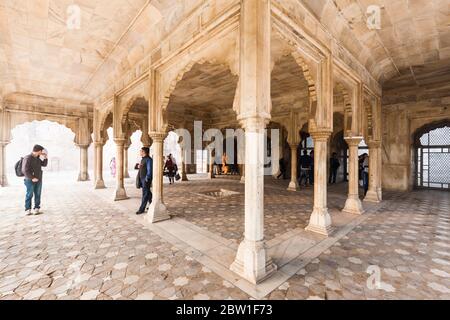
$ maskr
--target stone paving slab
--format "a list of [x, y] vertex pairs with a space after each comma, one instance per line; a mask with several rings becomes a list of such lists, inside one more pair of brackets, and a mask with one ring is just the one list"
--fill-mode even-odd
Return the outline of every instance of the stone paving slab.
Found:
[[[0, 299], [229, 299], [250, 299], [249, 295], [203, 266], [207, 260], [200, 263], [195, 259], [202, 259], [195, 250], [177, 247], [137, 221], [115, 203], [93, 191], [90, 183], [61, 186], [44, 186], [43, 205], [46, 213], [35, 217], [24, 217], [22, 211], [24, 190], [17, 188], [0, 189]], [[386, 194], [388, 205], [381, 211], [371, 215], [328, 248], [298, 263], [299, 270], [287, 282], [273, 277], [271, 281], [281, 281], [278, 288], [264, 298], [271, 299], [450, 299], [450, 193], [417, 191], [407, 194]], [[177, 188], [189, 188], [188, 184], [166, 188], [166, 199], [176, 199], [187, 207], [188, 201]], [[342, 194], [330, 192], [330, 209], [337, 210], [341, 206]], [[293, 236], [297, 227], [280, 232], [273, 232], [273, 245], [286, 234]], [[237, 237], [223, 237], [220, 232], [215, 234], [231, 244], [238, 242]], [[283, 186], [276, 183], [265, 190], [269, 192]], [[369, 272], [380, 272], [380, 277], [372, 277]], [[206, 228], [196, 225], [200, 229], [211, 231], [218, 227]], [[283, 204], [279, 202], [280, 213], [284, 212]], [[112, 194], [113, 189], [101, 191]]]

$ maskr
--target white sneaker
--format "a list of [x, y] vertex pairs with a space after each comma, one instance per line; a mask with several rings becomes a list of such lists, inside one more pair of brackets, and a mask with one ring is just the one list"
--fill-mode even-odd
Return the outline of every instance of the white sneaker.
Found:
[[26, 212], [26, 214], [24, 215], [29, 216], [33, 215], [31, 208], [30, 210], [26, 210], [25, 214]]
[[35, 210], [34, 208], [34, 213], [32, 214], [36, 215], [39, 215], [43, 213], [41, 210], [36, 208]]

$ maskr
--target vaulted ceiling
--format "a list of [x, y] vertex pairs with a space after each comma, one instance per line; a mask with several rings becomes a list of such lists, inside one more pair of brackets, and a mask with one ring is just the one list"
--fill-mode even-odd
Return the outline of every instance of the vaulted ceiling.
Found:
[[[142, 8], [146, 0], [98, 0], [94, 1], [84, 0], [30, 0], [26, 1], [8, 0], [1, 0], [0, 5], [0, 68], [1, 82], [9, 86], [8, 90], [47, 96], [52, 96], [79, 99], [84, 99], [83, 87], [105, 58], [111, 51], [119, 39]], [[81, 10], [80, 28], [69, 29], [67, 23], [68, 19], [77, 12], [69, 10], [72, 4], [78, 5]], [[76, 23], [71, 24], [76, 27]]]
[[[202, 0], [25, 0], [0, 0], [0, 93], [17, 92], [82, 101], [92, 99], [91, 87], [103, 81], [106, 86], [124, 70], [129, 68], [152, 48], [160, 38], [171, 31], [190, 7], [200, 4]], [[448, 70], [450, 65], [450, 0], [301, 0], [328, 29], [387, 89], [411, 83], [422, 88], [429, 86], [433, 81], [448, 82], [450, 77]], [[371, 5], [378, 5], [381, 9], [381, 30], [370, 30], [367, 25], [366, 8]], [[81, 28], [73, 31], [67, 28], [67, 9], [73, 3], [81, 8]], [[164, 22], [156, 27], [152, 25], [158, 17]], [[441, 85], [439, 92], [448, 88]]]
[[[358, 58], [375, 77], [382, 82], [401, 76], [420, 76], [423, 68], [429, 73], [431, 68], [435, 70], [448, 66], [450, 55], [450, 0], [302, 0], [306, 5], [328, 29], [354, 56]], [[380, 8], [381, 18], [380, 28], [369, 28], [367, 10], [371, 5]]]

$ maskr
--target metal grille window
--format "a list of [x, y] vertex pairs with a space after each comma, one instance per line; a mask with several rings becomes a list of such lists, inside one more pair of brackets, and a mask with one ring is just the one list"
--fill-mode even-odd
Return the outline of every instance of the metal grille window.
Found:
[[418, 187], [450, 190], [450, 127], [444, 127], [429, 131], [420, 137], [420, 145], [417, 149], [416, 159], [417, 167], [417, 185]]

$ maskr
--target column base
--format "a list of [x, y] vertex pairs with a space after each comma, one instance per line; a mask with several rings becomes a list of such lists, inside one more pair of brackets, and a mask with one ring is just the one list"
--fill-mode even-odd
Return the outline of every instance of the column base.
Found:
[[214, 174], [208, 173], [208, 179], [215, 179], [216, 178]]
[[79, 174], [78, 179], [77, 181], [79, 182], [83, 182], [90, 181], [90, 179], [89, 174], [86, 174], [85, 176], [81, 174]]
[[123, 188], [119, 189], [117, 189], [115, 195], [114, 201], [120, 201], [129, 199], [129, 198], [126, 193], [126, 190]]
[[379, 197], [379, 193], [377, 191], [373, 190], [369, 190], [365, 198], [364, 197], [364, 202], [379, 203], [381, 202], [381, 199]]
[[253, 284], [257, 284], [263, 281], [272, 275], [277, 270], [277, 266], [273, 263], [271, 258], [267, 256], [267, 253], [264, 241], [260, 241], [254, 242], [255, 241], [244, 240], [240, 245], [238, 249], [236, 259], [229, 269], [241, 277]]
[[182, 177], [181, 181], [184, 182], [190, 181], [189, 180], [186, 174], [182, 174], [182, 176], [180, 177]]
[[165, 204], [160, 201], [153, 201], [151, 205], [150, 206], [146, 219], [149, 223], [155, 223], [171, 219], [171, 217], [169, 213]]
[[297, 181], [291, 181], [287, 189], [289, 191], [296, 192], [294, 191], [299, 191], [300, 189], [299, 185]]
[[95, 189], [97, 190], [102, 189], [106, 189], [106, 187], [104, 181], [105, 180], [97, 180], [95, 184]]
[[383, 202], [383, 192], [382, 188], [378, 188], [377, 191], [378, 197], [381, 203], [382, 200]]
[[348, 213], [358, 215], [360, 215], [364, 213], [364, 209], [363, 209], [361, 201], [358, 196], [352, 196], [350, 195], [347, 200], [344, 209], [341, 211]]
[[245, 177], [246, 176], [241, 176], [240, 183], [245, 184], [245, 179], [246, 181]]
[[327, 208], [315, 208], [312, 214], [310, 219], [309, 224], [305, 229], [307, 231], [316, 233], [327, 236], [330, 236], [333, 230], [331, 218], [331, 216], [330, 216]]

